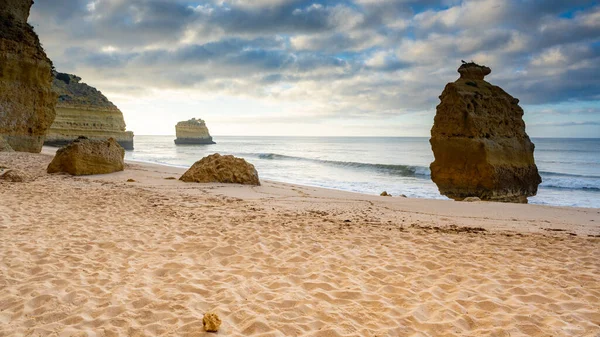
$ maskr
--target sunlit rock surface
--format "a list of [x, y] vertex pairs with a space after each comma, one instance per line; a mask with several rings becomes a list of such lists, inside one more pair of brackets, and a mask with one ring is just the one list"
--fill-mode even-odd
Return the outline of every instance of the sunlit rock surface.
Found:
[[59, 94], [56, 106], [56, 117], [47, 134], [45, 144], [53, 146], [63, 146], [82, 136], [95, 140], [106, 140], [113, 137], [124, 149], [133, 150], [133, 132], [127, 131], [122, 112], [99, 91], [89, 85], [80, 82], [81, 78], [72, 74], [56, 73], [52, 84], [54, 91]]
[[471, 63], [461, 65], [458, 71], [461, 75], [457, 81], [447, 84], [440, 98], [442, 102], [438, 105], [430, 140], [435, 160], [430, 166], [432, 179], [438, 186], [440, 193], [456, 200], [462, 200], [469, 197], [477, 197], [483, 200], [492, 201], [526, 203], [527, 197], [536, 195], [541, 179], [534, 161], [534, 146], [525, 131], [525, 124], [522, 118], [524, 112], [518, 104], [519, 100], [513, 97], [500, 88], [485, 81], [484, 77], [491, 72], [490, 68]]
[[260, 185], [260, 182], [257, 171], [254, 166], [242, 158], [238, 158], [231, 155], [221, 155], [215, 152], [215, 154], [205, 157], [193, 164], [192, 167], [181, 176], [180, 180], [186, 182], [209, 183], [213, 182], [218, 183], [229, 183], [249, 185]]
[[215, 143], [209, 133], [209, 131], [204, 120], [200, 119], [192, 118], [191, 120], [178, 122], [176, 126], [176, 136], [175, 143], [178, 144], [215, 144]]
[[47, 173], [57, 173], [61, 172], [79, 176], [84, 175], [105, 174], [124, 170], [124, 158], [125, 150], [112, 138], [105, 140], [93, 140], [82, 137], [75, 140], [69, 144], [59, 149], [47, 169]]
[[27, 22], [29, 11], [33, 1], [29, 0], [0, 0], [0, 134], [15, 151], [30, 152], [40, 152], [44, 141], [45, 133], [54, 120], [56, 94], [51, 90], [52, 74], [52, 63], [46, 55], [34, 30]]

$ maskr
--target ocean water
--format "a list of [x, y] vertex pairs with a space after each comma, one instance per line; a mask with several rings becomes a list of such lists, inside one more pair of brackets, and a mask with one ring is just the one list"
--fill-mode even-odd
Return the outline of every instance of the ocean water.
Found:
[[[135, 136], [135, 150], [126, 152], [126, 159], [163, 164], [187, 168], [204, 156], [215, 153], [230, 154], [244, 158], [256, 166], [261, 179], [315, 186], [378, 195], [384, 190], [393, 195], [403, 194], [409, 197], [444, 199], [430, 178], [429, 165], [433, 160], [433, 155], [427, 138], [369, 137], [255, 137], [214, 136], [215, 145], [174, 145], [174, 136]], [[539, 204], [600, 208], [600, 139], [561, 139], [540, 138], [531, 140], [536, 144], [535, 159], [543, 181], [539, 188], [537, 196], [529, 198], [530, 203]]]

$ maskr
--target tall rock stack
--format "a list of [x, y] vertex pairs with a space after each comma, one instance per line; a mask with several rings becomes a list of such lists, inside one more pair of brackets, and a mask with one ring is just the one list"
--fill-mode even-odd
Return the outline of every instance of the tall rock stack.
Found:
[[52, 87], [59, 95], [56, 105], [56, 117], [47, 134], [45, 144], [53, 146], [61, 146], [66, 145], [80, 136], [84, 136], [92, 140], [106, 140], [113, 137], [124, 149], [133, 150], [133, 132], [127, 131], [122, 112], [98, 90], [82, 82], [80, 77], [71, 74], [61, 73], [55, 73]]
[[525, 131], [525, 124], [522, 118], [524, 112], [518, 104], [519, 100], [513, 97], [500, 88], [485, 81], [484, 77], [492, 72], [490, 68], [472, 63], [465, 63], [458, 70], [460, 77], [457, 81], [447, 84], [440, 98], [441, 102], [438, 106], [430, 141], [435, 159], [430, 166], [432, 179], [438, 186], [440, 193], [456, 200], [462, 200], [468, 197], [478, 197], [482, 200], [505, 202], [527, 203], [527, 197], [536, 195], [541, 179], [534, 161], [534, 146]]
[[192, 118], [191, 120], [178, 122], [176, 126], [176, 135], [175, 144], [215, 144], [215, 143], [209, 133], [209, 131], [204, 120], [200, 119]]
[[56, 94], [51, 90], [52, 74], [52, 64], [40, 44], [39, 38], [27, 22], [30, 8], [33, 4], [33, 0], [0, 0], [0, 133], [14, 150], [26, 152], [40, 152], [46, 131], [52, 123], [55, 117], [55, 110]]

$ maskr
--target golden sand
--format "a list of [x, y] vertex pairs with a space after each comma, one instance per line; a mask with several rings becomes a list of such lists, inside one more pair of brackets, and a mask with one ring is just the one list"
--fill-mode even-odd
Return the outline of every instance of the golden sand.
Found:
[[210, 336], [203, 328], [204, 313], [217, 313], [223, 322], [217, 335], [230, 336], [600, 336], [600, 236], [600, 210], [477, 202], [473, 203], [371, 196], [265, 181], [261, 187], [187, 183], [166, 178], [180, 175], [183, 170], [153, 165], [129, 164], [124, 172], [83, 178], [44, 173], [52, 157], [42, 154], [0, 154], [0, 165], [24, 171], [35, 180], [21, 183], [0, 182], [0, 336]]

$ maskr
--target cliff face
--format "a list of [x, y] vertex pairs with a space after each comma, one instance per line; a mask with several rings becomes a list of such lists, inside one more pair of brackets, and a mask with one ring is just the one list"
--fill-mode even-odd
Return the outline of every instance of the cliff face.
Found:
[[175, 144], [215, 144], [204, 121], [200, 119], [193, 119], [186, 121], [179, 122], [176, 126], [176, 137]]
[[52, 87], [59, 96], [56, 105], [56, 117], [46, 136], [46, 145], [59, 146], [65, 145], [82, 135], [93, 140], [106, 140], [113, 137], [124, 149], [133, 149], [133, 132], [126, 131], [126, 126], [122, 112], [99, 91], [84, 83], [80, 83], [81, 78], [74, 75], [62, 73], [55, 73], [55, 77], [52, 83]]
[[55, 117], [55, 112], [54, 108], [56, 96], [51, 89], [52, 76], [51, 72], [52, 64], [41, 46], [37, 35], [27, 21], [33, 0], [1, 0], [0, 9], [0, 133], [15, 151], [40, 152], [46, 131], [52, 123]]
[[432, 180], [436, 183], [441, 193], [456, 200], [462, 200], [467, 197], [478, 197], [483, 200], [527, 203], [527, 197], [536, 195], [538, 186], [541, 181], [533, 156], [534, 146], [525, 132], [522, 109], [518, 105], [519, 100], [511, 96], [500, 88], [485, 81], [484, 77], [491, 72], [490, 68], [484, 67], [472, 63], [462, 65], [458, 70], [461, 76], [457, 81], [447, 84], [440, 98], [441, 102], [438, 106], [430, 141], [436, 159], [430, 166]]

